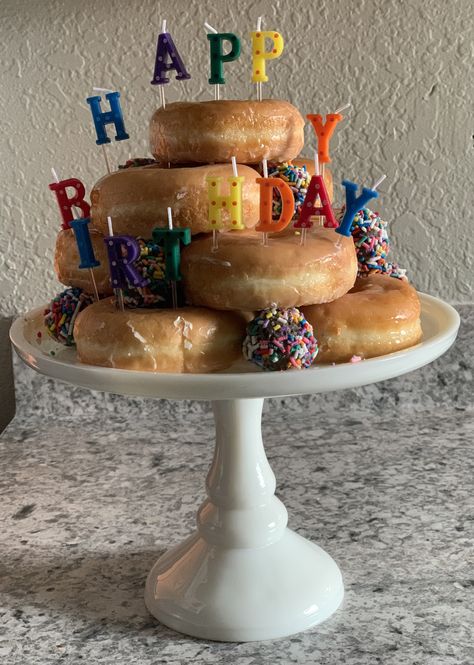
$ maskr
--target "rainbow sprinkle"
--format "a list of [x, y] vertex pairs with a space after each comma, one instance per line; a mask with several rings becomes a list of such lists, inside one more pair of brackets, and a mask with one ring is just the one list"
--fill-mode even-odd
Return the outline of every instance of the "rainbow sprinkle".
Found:
[[78, 313], [93, 302], [93, 297], [76, 287], [71, 287], [56, 295], [52, 300], [49, 306], [44, 312], [44, 323], [50, 336], [60, 343], [69, 346], [74, 345], [73, 331], [74, 323]]
[[163, 248], [158, 244], [151, 240], [147, 241], [142, 238], [138, 237], [137, 240], [140, 246], [140, 258], [136, 261], [135, 266], [141, 276], [149, 280], [149, 284], [142, 288], [130, 287], [123, 292], [124, 302], [128, 307], [162, 307], [171, 306], [171, 294], [169, 285], [165, 278], [165, 272], [166, 266]]
[[318, 354], [318, 345], [313, 333], [312, 327], [297, 308], [281, 309], [274, 304], [269, 308], [262, 311], [247, 325], [247, 335], [243, 343], [243, 353], [246, 359], [256, 364], [266, 370], [285, 370], [293, 368], [301, 369], [310, 367]]
[[380, 273], [401, 279], [406, 279], [406, 270], [401, 268], [395, 263], [387, 262], [387, 256], [390, 245], [387, 230], [387, 223], [381, 219], [378, 213], [373, 212], [366, 207], [358, 212], [355, 216], [352, 224], [351, 231], [357, 253], [358, 265], [358, 276], [365, 276], [375, 273]]
[[[301, 167], [296, 166], [287, 162], [282, 163], [268, 163], [268, 176], [281, 179], [288, 183], [293, 193], [295, 204], [295, 210], [293, 218], [298, 216], [302, 204], [305, 198], [311, 177], [307, 170], [305, 164]], [[272, 215], [275, 220], [280, 217], [282, 206], [281, 201], [281, 197], [275, 189], [273, 195], [273, 204]]]

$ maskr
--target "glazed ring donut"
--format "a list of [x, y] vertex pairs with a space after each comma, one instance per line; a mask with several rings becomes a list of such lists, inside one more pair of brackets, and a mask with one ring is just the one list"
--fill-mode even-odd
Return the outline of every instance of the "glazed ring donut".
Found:
[[[211, 175], [223, 177], [222, 186], [222, 195], [228, 193], [229, 186], [225, 179], [233, 175], [231, 163], [187, 168], [164, 169], [152, 166], [126, 169], [117, 171], [105, 176], [98, 181], [91, 192], [91, 217], [93, 226], [104, 234], [108, 234], [107, 215], [112, 217], [115, 234], [125, 234], [150, 238], [154, 228], [167, 226], [167, 207], [171, 206], [173, 214], [173, 223], [175, 227], [190, 227], [192, 235], [208, 231], [208, 188], [206, 177]], [[239, 175], [245, 178], [242, 187], [242, 222], [247, 225], [249, 220], [258, 219], [260, 187], [255, 181], [259, 176], [258, 172], [248, 166], [238, 165]]]
[[357, 278], [354, 288], [340, 299], [330, 303], [305, 307], [304, 315], [313, 326], [319, 345], [319, 353], [317, 359], [318, 363], [347, 362], [354, 356], [369, 358], [383, 355], [409, 347], [419, 342], [422, 336], [420, 320], [420, 304], [417, 292], [407, 281], [380, 274], [370, 274], [369, 276]]
[[321, 227], [313, 227], [314, 231], [308, 233], [305, 244], [301, 246], [301, 238], [292, 231], [275, 234], [269, 237], [268, 246], [263, 246], [261, 233], [237, 232], [219, 235], [217, 251], [212, 251], [212, 239], [208, 236], [196, 239], [183, 250], [181, 263], [186, 297], [190, 303], [220, 309], [255, 311], [267, 308], [273, 303], [283, 308], [331, 301], [344, 295], [354, 284], [357, 272], [357, 262], [353, 240], [336, 234], [334, 230]]
[[150, 143], [152, 155], [161, 163], [221, 163], [230, 162], [233, 155], [241, 164], [253, 164], [261, 162], [264, 158], [279, 162], [287, 161], [297, 157], [304, 144], [304, 119], [296, 108], [287, 101], [266, 99], [262, 101], [250, 100], [228, 100], [197, 102], [174, 102], [156, 110], [151, 119], [150, 126]]
[[[54, 267], [58, 280], [66, 286], [77, 287], [82, 289], [88, 293], [94, 293], [89, 270], [79, 268], [80, 259], [74, 234], [71, 228], [59, 231], [56, 241], [54, 260]], [[95, 279], [99, 293], [103, 295], [108, 295], [112, 293], [106, 248], [103, 234], [94, 229], [90, 229], [90, 235], [95, 257], [101, 265], [93, 269]]]
[[245, 321], [238, 313], [220, 312], [202, 308], [185, 307], [178, 309], [127, 309], [123, 312], [116, 308], [114, 298], [107, 298], [94, 303], [82, 311], [77, 317], [74, 330], [78, 359], [84, 363], [101, 366], [144, 371], [183, 373], [211, 372], [226, 368], [241, 357], [242, 340], [245, 334]]

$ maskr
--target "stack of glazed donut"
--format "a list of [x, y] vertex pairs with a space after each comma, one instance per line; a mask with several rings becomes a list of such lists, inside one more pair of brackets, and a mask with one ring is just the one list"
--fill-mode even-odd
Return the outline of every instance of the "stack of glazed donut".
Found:
[[[241, 357], [244, 338], [245, 357], [252, 359], [255, 329], [249, 334], [249, 321], [257, 312], [258, 321], [274, 321], [277, 332], [281, 321], [293, 341], [297, 322], [310, 342], [310, 362], [295, 354], [288, 366], [307, 366], [314, 360], [325, 362], [345, 361], [356, 355], [366, 358], [401, 349], [420, 341], [419, 302], [415, 291], [401, 274], [383, 274], [380, 269], [362, 271], [354, 238], [337, 235], [333, 229], [316, 224], [307, 233], [304, 245], [293, 229], [270, 235], [266, 244], [254, 229], [259, 221], [259, 165], [266, 158], [276, 173], [312, 174], [310, 163], [298, 158], [303, 147], [304, 120], [298, 110], [287, 101], [232, 101], [170, 103], [154, 112], [150, 124], [150, 148], [155, 160], [153, 164], [119, 169], [98, 180], [91, 193], [91, 241], [99, 266], [93, 270], [100, 297], [99, 302], [92, 302], [90, 275], [79, 268], [79, 256], [72, 229], [62, 230], [57, 237], [54, 266], [59, 280], [69, 288], [56, 301], [56, 310], [60, 312], [63, 300], [80, 304], [66, 326], [52, 305], [45, 320], [53, 336], [62, 326], [64, 338], [75, 341], [80, 362], [108, 367], [165, 372], [208, 372], [226, 369]], [[149, 288], [126, 290], [124, 311], [116, 306], [109, 275], [104, 237], [108, 234], [107, 217], [113, 218], [114, 234], [140, 238], [142, 252], [137, 266], [151, 280]], [[223, 177], [224, 183], [234, 175], [230, 157], [236, 156], [239, 175], [244, 177], [242, 188], [242, 219], [246, 229], [220, 232], [217, 248], [209, 231], [207, 176]], [[172, 208], [174, 228], [191, 228], [192, 242], [181, 251], [180, 306], [172, 309], [164, 275], [163, 250], [151, 241], [153, 229], [167, 226], [167, 207]], [[324, 177], [330, 199], [333, 191], [331, 173], [327, 168]], [[298, 187], [293, 187], [296, 217], [302, 197]], [[259, 362], [264, 368], [285, 369], [280, 358], [273, 368]], [[303, 314], [299, 317], [293, 308], [302, 308]], [[281, 347], [283, 342], [280, 336], [275, 343]]]

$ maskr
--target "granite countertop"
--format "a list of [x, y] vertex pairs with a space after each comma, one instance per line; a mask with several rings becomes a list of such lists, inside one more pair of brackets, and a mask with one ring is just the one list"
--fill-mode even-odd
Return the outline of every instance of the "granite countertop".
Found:
[[0, 662], [10, 665], [69, 663], [133, 665], [234, 663], [240, 665], [319, 663], [326, 665], [471, 665], [474, 661], [474, 571], [472, 478], [474, 469], [473, 340], [474, 306], [460, 308], [463, 324], [457, 344], [442, 359], [412, 374], [372, 386], [321, 396], [269, 400], [265, 408], [263, 428], [267, 454], [277, 478], [277, 493], [289, 509], [289, 526], [324, 547], [336, 560], [343, 572], [346, 594], [343, 606], [330, 620], [309, 631], [278, 641], [240, 644], [207, 642], [183, 636], [159, 624], [147, 611], [142, 599], [146, 574], [160, 553], [193, 530], [196, 510], [204, 495], [203, 481], [212, 457], [212, 418], [206, 403], [140, 400], [89, 392], [43, 378], [16, 361], [17, 416], [0, 438], [2, 522]]

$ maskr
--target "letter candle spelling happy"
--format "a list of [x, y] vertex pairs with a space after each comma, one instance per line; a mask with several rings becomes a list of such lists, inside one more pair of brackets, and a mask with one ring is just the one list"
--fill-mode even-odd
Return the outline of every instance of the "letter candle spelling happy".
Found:
[[207, 176], [206, 181], [208, 185], [208, 213], [210, 228], [213, 233], [213, 251], [218, 250], [218, 231], [224, 227], [224, 223], [222, 219], [222, 214], [223, 210], [227, 210], [230, 216], [231, 230], [244, 230], [245, 226], [242, 221], [242, 185], [245, 179], [243, 176], [238, 176], [237, 164], [235, 156], [232, 156], [233, 175], [227, 178], [230, 190], [230, 194], [226, 195], [220, 195], [220, 186], [223, 179], [221, 176], [216, 177], [211, 175]]
[[[215, 85], [215, 100], [220, 100], [220, 86], [225, 84], [223, 63], [227, 62], [231, 62], [240, 58], [241, 48], [240, 41], [236, 35], [232, 33], [220, 33], [207, 23], [203, 24], [208, 31], [207, 38], [210, 43], [210, 77], [208, 80], [209, 84]], [[223, 42], [228, 42], [231, 48], [225, 55], [223, 51]]]
[[88, 97], [86, 100], [90, 107], [97, 137], [96, 144], [102, 146], [107, 172], [110, 173], [111, 171], [105, 147], [106, 143], [111, 143], [111, 139], [107, 136], [106, 125], [110, 124], [114, 125], [116, 133], [115, 140], [120, 141], [129, 139], [129, 136], [125, 129], [122, 111], [120, 103], [120, 93], [103, 88], [99, 88], [93, 87], [94, 91], [106, 92], [105, 97], [110, 106], [110, 111], [101, 111], [101, 96], [96, 96]]
[[[257, 26], [257, 31], [251, 33], [252, 41], [252, 81], [257, 84], [257, 99], [262, 102], [262, 83], [268, 81], [265, 68], [265, 61], [277, 58], [282, 54], [284, 44], [282, 36], [276, 31], [261, 31], [262, 17], [258, 17]], [[271, 51], [265, 51], [265, 41], [267, 38], [272, 40], [273, 43]]]
[[162, 31], [158, 37], [154, 73], [151, 85], [159, 85], [161, 104], [164, 109], [166, 105], [164, 90], [164, 85], [170, 82], [167, 73], [172, 70], [177, 71], [176, 80], [186, 80], [191, 78], [172, 39], [170, 34], [166, 30], [166, 20], [162, 21]]

